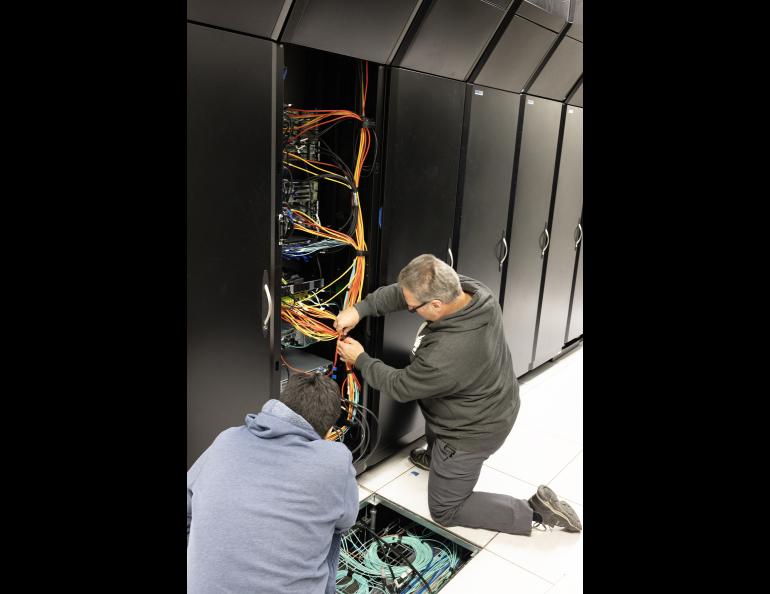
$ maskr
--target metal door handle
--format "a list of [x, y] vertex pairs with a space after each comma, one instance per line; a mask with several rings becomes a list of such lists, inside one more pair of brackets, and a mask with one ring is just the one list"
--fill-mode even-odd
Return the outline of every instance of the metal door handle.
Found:
[[547, 224], [544, 230], [544, 231], [546, 235], [546, 244], [543, 248], [541, 252], [541, 258], [543, 258], [545, 253], [549, 246], [550, 242], [550, 235], [547, 228]]
[[508, 255], [508, 247], [507, 242], [505, 236], [505, 231], [503, 231], [502, 236], [502, 240], [505, 250], [504, 254], [499, 262], [499, 271], [503, 270], [502, 269], [503, 262], [504, 262]]
[[580, 231], [580, 235], [575, 244], [576, 251], [579, 245], [582, 240], [583, 233], [581, 224], [579, 222], [578, 225], [578, 230]]
[[449, 264], [453, 269], [454, 264], [452, 251], [450, 246], [450, 248], [448, 248], [448, 255], [450, 260]]
[[263, 322], [263, 331], [267, 333], [269, 322], [273, 312], [272, 300], [268, 285], [266, 282], [263, 286], [267, 300], [268, 304], [268, 311], [266, 317]]

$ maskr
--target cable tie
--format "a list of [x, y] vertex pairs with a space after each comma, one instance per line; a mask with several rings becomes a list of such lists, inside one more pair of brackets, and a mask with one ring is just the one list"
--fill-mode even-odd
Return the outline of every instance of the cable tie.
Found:
[[369, 251], [367, 250], [354, 250], [356, 255], [357, 256], [366, 257], [369, 253]]

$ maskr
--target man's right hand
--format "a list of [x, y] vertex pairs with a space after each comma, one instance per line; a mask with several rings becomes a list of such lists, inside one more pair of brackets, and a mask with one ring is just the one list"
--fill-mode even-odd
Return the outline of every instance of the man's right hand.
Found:
[[360, 320], [360, 317], [355, 307], [351, 306], [339, 313], [334, 323], [334, 327], [340, 335], [345, 336], [355, 327]]

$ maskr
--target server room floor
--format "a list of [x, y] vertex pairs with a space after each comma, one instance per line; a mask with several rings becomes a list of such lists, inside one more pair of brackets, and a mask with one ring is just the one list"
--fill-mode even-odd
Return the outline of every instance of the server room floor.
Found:
[[[485, 462], [476, 489], [509, 494], [524, 499], [531, 496], [539, 484], [547, 484], [574, 507], [583, 522], [583, 354], [581, 345], [554, 363], [543, 364], [531, 377], [520, 380], [521, 407], [514, 429], [503, 447]], [[582, 534], [569, 533], [557, 528], [550, 532], [533, 531], [530, 537], [459, 527], [445, 528], [483, 549], [441, 590], [441, 594], [466, 594], [473, 592], [532, 594], [561, 594], [582, 592]], [[410, 449], [425, 444], [423, 438], [358, 476], [360, 500], [374, 492], [430, 521], [427, 498], [428, 473], [410, 463], [408, 457]]]

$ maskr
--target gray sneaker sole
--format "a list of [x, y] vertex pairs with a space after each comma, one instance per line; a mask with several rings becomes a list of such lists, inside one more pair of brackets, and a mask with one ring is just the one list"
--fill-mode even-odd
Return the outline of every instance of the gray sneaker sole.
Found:
[[578, 532], [582, 531], [582, 524], [576, 512], [568, 503], [559, 500], [554, 491], [547, 486], [542, 485], [537, 488], [536, 496], [539, 501], [552, 512], [560, 518], [564, 520], [569, 526], [565, 526], [564, 529], [571, 532]]

